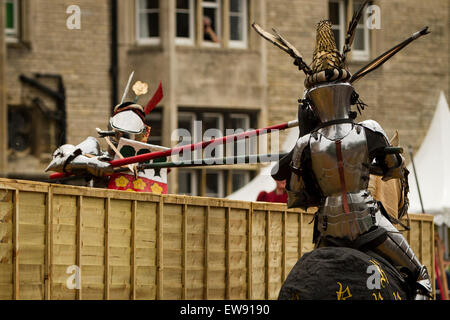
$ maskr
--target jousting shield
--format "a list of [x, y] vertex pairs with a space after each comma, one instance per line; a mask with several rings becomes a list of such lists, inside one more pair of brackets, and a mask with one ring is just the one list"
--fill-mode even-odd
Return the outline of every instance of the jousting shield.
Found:
[[[112, 174], [109, 181], [108, 189], [121, 190], [140, 192], [149, 192], [157, 194], [168, 194], [167, 181], [167, 168], [157, 168], [153, 169], [138, 170], [137, 179], [131, 171]], [[164, 151], [169, 148], [144, 143], [129, 139], [121, 138], [117, 147], [117, 149], [124, 158], [140, 155], [157, 151]], [[166, 158], [160, 158], [142, 163], [162, 162], [166, 161]], [[116, 154], [115, 159], [120, 159], [121, 157]]]

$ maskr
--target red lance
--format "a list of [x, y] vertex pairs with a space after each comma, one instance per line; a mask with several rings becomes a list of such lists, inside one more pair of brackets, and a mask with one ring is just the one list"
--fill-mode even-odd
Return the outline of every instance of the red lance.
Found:
[[[170, 156], [173, 154], [179, 154], [185, 151], [191, 151], [205, 148], [209, 145], [214, 143], [217, 144], [224, 144], [238, 140], [269, 133], [276, 130], [283, 130], [298, 126], [298, 120], [292, 120], [284, 123], [267, 127], [222, 137], [187, 145], [175, 147], [167, 150], [138, 155], [136, 156], [113, 160], [109, 162], [112, 167], [119, 167], [135, 163], [145, 162], [151, 160]], [[66, 173], [54, 173], [50, 175], [50, 179], [60, 179], [72, 175], [69, 171]]]

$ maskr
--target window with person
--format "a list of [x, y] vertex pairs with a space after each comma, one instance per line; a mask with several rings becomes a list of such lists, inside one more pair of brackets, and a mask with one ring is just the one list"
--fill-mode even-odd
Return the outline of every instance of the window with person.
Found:
[[139, 43], [143, 43], [156, 44], [160, 42], [159, 17], [159, 0], [136, 0], [136, 19], [137, 39]]
[[220, 1], [218, 0], [202, 0], [203, 25], [203, 39], [204, 43], [209, 44], [218, 44], [220, 41], [220, 26], [221, 28]]

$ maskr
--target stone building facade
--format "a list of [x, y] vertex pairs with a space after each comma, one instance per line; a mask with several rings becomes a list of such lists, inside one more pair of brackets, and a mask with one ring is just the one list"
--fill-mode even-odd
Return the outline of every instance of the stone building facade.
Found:
[[[37, 179], [43, 179], [43, 171], [48, 164], [52, 152], [63, 140], [63, 133], [59, 125], [62, 119], [52, 119], [53, 115], [64, 117], [63, 104], [52, 95], [45, 92], [45, 89], [37, 87], [26, 80], [35, 81], [49, 89], [55, 94], [65, 96], [66, 142], [76, 144], [84, 140], [87, 135], [96, 135], [95, 127], [105, 127], [111, 110], [110, 43], [110, 6], [108, 1], [6, 0], [6, 18], [14, 21], [10, 23], [15, 32], [6, 32], [6, 80], [9, 129], [8, 161], [6, 171], [7, 176]], [[67, 25], [72, 15], [77, 12], [67, 9], [75, 3], [82, 9], [80, 30]], [[59, 90], [59, 79], [62, 79], [63, 91]]]
[[[174, 145], [172, 132], [179, 127], [191, 129], [195, 121], [202, 121], [204, 130], [211, 127], [248, 129], [276, 124], [297, 118], [297, 98], [302, 97], [304, 75], [293, 66], [291, 58], [259, 37], [250, 26], [255, 21], [268, 31], [273, 27], [301, 51], [307, 62], [311, 61], [315, 43], [315, 27], [318, 20], [332, 18], [336, 37], [342, 42], [342, 36], [353, 11], [358, 4], [358, 0], [171, 0], [83, 1], [21, 0], [22, 15], [33, 23], [24, 23], [23, 42], [7, 44], [8, 107], [30, 104], [27, 100], [37, 93], [18, 80], [20, 74], [55, 73], [63, 76], [67, 99], [67, 143], [77, 143], [87, 136], [95, 134], [95, 127], [104, 128], [114, 102], [112, 96], [121, 96], [131, 71], [135, 70], [135, 79], [149, 83], [150, 93], [139, 101], [144, 104], [161, 80], [164, 88], [164, 98], [157, 109], [149, 115], [153, 142], [167, 146]], [[441, 91], [449, 95], [449, 2], [445, 0], [422, 1], [418, 0], [376, 0], [371, 3], [379, 8], [379, 29], [369, 29], [364, 23], [359, 26], [357, 46], [349, 60], [349, 69], [354, 72], [385, 51], [425, 26], [429, 26], [432, 33], [415, 42], [380, 68], [354, 85], [367, 106], [360, 119], [376, 119], [391, 137], [398, 129], [401, 144], [417, 150], [428, 128]], [[171, 192], [223, 197], [247, 182], [257, 173], [258, 166], [225, 167], [196, 170], [179, 170], [170, 174]], [[81, 7], [81, 30], [71, 30], [66, 27], [67, 7], [73, 4]], [[112, 92], [111, 61], [111, 50], [117, 50], [118, 85], [117, 92]], [[117, 46], [111, 47], [113, 27], [110, 13], [117, 4]], [[206, 37], [204, 16], [211, 18], [211, 26], [219, 41]], [[8, 163], [8, 173], [17, 172], [22, 166], [17, 157]], [[45, 161], [36, 161], [26, 167], [31, 172], [41, 172]], [[52, 85], [52, 79], [41, 79], [46, 81]], [[45, 159], [40, 152], [38, 159]]]

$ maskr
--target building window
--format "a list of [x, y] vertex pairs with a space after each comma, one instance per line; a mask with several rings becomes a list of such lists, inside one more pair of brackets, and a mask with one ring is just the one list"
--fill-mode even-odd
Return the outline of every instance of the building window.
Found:
[[194, 0], [177, 0], [176, 5], [176, 44], [194, 44]]
[[178, 194], [184, 195], [195, 196], [199, 195], [198, 185], [197, 180], [198, 174], [198, 170], [193, 170], [179, 169], [178, 172]]
[[150, 131], [150, 135], [148, 141], [148, 143], [156, 145], [162, 145], [162, 108], [157, 108], [151, 112], [150, 113], [146, 118], [146, 123], [151, 127]]
[[232, 176], [232, 188], [231, 192], [234, 192], [240, 189], [246, 185], [250, 182], [250, 173], [247, 171], [237, 170], [235, 170], [231, 172]]
[[[225, 166], [216, 166], [209, 167], [205, 166], [200, 169], [190, 169], [188, 168], [178, 169], [178, 193], [182, 194], [195, 196], [224, 197], [246, 185], [254, 175], [257, 168], [244, 164], [238, 164], [231, 167]], [[256, 124], [256, 115], [252, 112], [205, 112], [188, 110], [178, 111], [178, 128], [186, 130], [190, 135], [190, 139], [183, 139], [183, 145], [197, 142], [215, 137], [213, 129], [219, 129], [221, 136], [232, 134], [227, 128], [237, 132], [248, 130], [250, 126]], [[225, 146], [219, 145], [222, 147], [210, 149], [211, 154], [206, 153], [202, 150], [192, 151], [189, 156], [181, 154], [178, 160], [185, 161], [210, 158], [222, 158], [224, 155]], [[226, 146], [226, 156], [247, 155], [249, 150], [257, 151], [256, 140], [254, 149], [249, 147], [250, 142], [247, 140], [242, 140]], [[244, 148], [239, 146], [244, 142]]]
[[219, 0], [202, 0], [203, 24], [203, 43], [207, 45], [218, 46], [220, 41], [221, 27], [220, 2]]
[[[254, 138], [243, 140], [239, 140], [233, 143], [226, 144], [226, 152], [227, 156], [251, 155], [257, 153], [257, 137], [252, 137]], [[250, 121], [250, 116], [247, 114], [237, 113], [233, 113], [229, 115], [229, 122], [230, 128], [234, 129], [238, 134], [238, 130], [242, 132], [251, 128]]]
[[[344, 45], [348, 25], [352, 16], [348, 17], [346, 13], [350, 5], [355, 12], [363, 2], [360, 0], [350, 0], [346, 1], [342, 0], [329, 0], [329, 15], [338, 50], [342, 50]], [[366, 23], [367, 19], [367, 11], [365, 11], [357, 26], [353, 43], [351, 54], [351, 60], [360, 61], [368, 60], [370, 58], [369, 43], [369, 30]]]
[[[202, 122], [203, 129], [203, 140], [208, 140], [221, 137], [217, 134], [220, 133], [221, 136], [225, 135], [224, 128], [224, 118], [222, 114], [218, 113], [203, 113], [203, 124]], [[210, 154], [204, 154], [204, 158], [220, 158], [224, 156], [223, 150], [225, 145], [221, 144], [218, 148], [213, 148]]]
[[338, 50], [342, 50], [345, 42], [345, 35], [346, 31], [345, 29], [346, 25], [345, 20], [345, 12], [344, 1], [334, 0], [329, 1], [329, 14], [330, 20], [332, 24], [332, 29], [336, 42]]
[[159, 0], [136, 0], [136, 25], [137, 37], [138, 43], [147, 44], [159, 44], [160, 40], [159, 23]]
[[18, 40], [19, 34], [19, 24], [20, 26], [19, 17], [19, 0], [5, 0], [5, 23], [6, 41], [14, 41]]
[[247, 27], [248, 21], [247, 0], [230, 0], [229, 16], [230, 32], [230, 39], [229, 43], [230, 47], [238, 47], [243, 48], [247, 47]]
[[[369, 29], [367, 26], [367, 20], [368, 18], [367, 11], [365, 11], [360, 20], [356, 28], [354, 42], [353, 41], [352, 58], [354, 60], [360, 60], [364, 61], [369, 59], [370, 55], [369, 50]], [[362, 5], [363, 1], [361, 0], [353, 0], [353, 7], [355, 11]]]
[[221, 198], [225, 197], [224, 186], [224, 171], [220, 170], [207, 170], [205, 176], [205, 186], [206, 184], [205, 196], [210, 197]]

